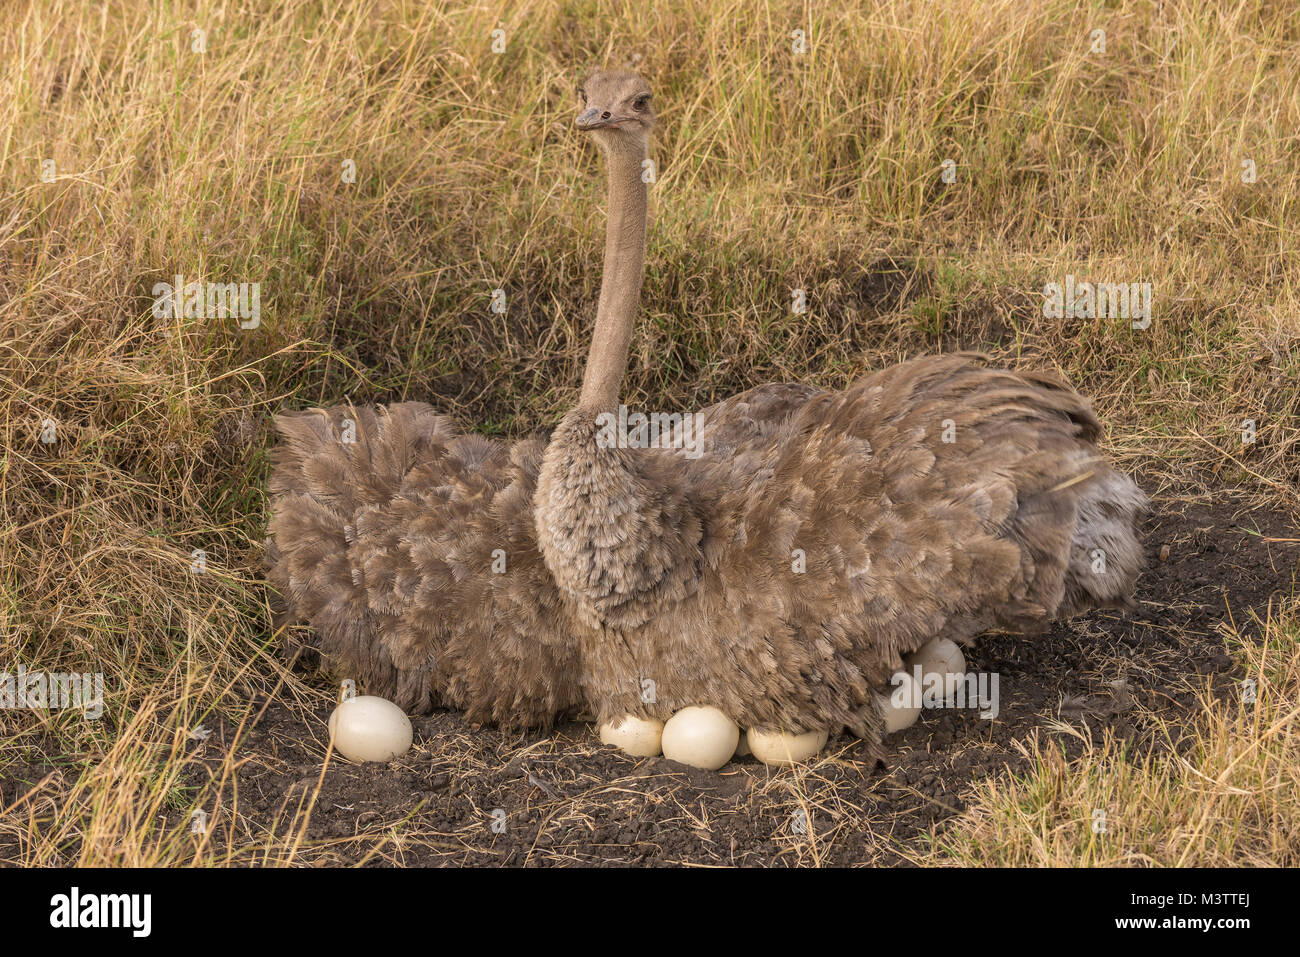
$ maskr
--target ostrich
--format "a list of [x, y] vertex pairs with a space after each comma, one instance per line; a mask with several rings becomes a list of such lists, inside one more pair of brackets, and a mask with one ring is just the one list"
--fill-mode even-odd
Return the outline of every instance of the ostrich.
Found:
[[864, 377], [840, 393], [787, 383], [761, 386], [703, 410], [703, 449], [693, 457], [667, 446], [621, 448], [601, 440], [602, 428], [617, 411], [644, 270], [647, 191], [641, 172], [654, 122], [648, 85], [635, 74], [606, 72], [584, 83], [576, 126], [594, 137], [609, 169], [609, 218], [601, 292], [580, 398], [552, 433], [533, 491], [537, 546], [563, 601], [581, 626], [573, 631], [582, 693], [602, 724], [626, 715], [662, 720], [688, 705], [713, 705], [743, 727], [793, 734], [847, 728], [870, 741], [879, 741], [884, 717], [876, 694], [909, 654], [938, 636], [964, 644], [991, 627], [1032, 634], [1056, 619], [1094, 607], [1127, 606], [1143, 555], [1134, 530], [1146, 498], [1132, 481], [1105, 463], [1096, 446], [1101, 428], [1087, 401], [1054, 376], [991, 368], [981, 355], [959, 354], [915, 359]]
[[427, 404], [408, 402], [374, 410], [341, 406], [282, 414], [275, 421], [283, 440], [273, 454], [268, 578], [281, 598], [277, 622], [307, 621], [310, 645], [335, 660], [367, 689], [417, 713], [439, 704], [462, 708], [469, 719], [514, 728], [549, 725], [562, 713], [586, 706], [603, 723], [626, 714], [663, 719], [687, 705], [712, 704], [745, 728], [797, 732], [847, 728], [875, 742], [883, 720], [875, 693], [907, 654], [938, 635], [965, 643], [991, 626], [1034, 631], [1052, 618], [1128, 600], [1142, 555], [1132, 528], [1145, 499], [1134, 484], [1104, 463], [1094, 444], [1101, 430], [1086, 401], [1052, 376], [987, 368], [978, 356], [958, 355], [915, 360], [866, 377], [839, 393], [791, 383], [763, 385], [704, 410], [704, 454], [685, 456], [671, 435], [658, 448], [609, 448], [597, 440], [602, 416], [617, 407], [645, 267], [646, 191], [641, 174], [654, 121], [648, 85], [634, 74], [602, 72], [586, 81], [577, 127], [592, 134], [606, 157], [609, 217], [599, 305], [579, 400], [547, 441], [533, 437], [510, 445], [463, 432]]

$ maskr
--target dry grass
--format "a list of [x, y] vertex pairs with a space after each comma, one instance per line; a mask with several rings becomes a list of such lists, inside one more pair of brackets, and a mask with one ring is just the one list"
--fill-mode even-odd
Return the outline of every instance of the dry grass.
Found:
[[1294, 867], [1300, 864], [1300, 837], [1295, 828], [1300, 810], [1300, 618], [1294, 602], [1282, 614], [1263, 623], [1261, 641], [1244, 640], [1234, 629], [1227, 636], [1246, 666], [1246, 677], [1237, 693], [1224, 700], [1204, 690], [1201, 710], [1188, 725], [1148, 715], [1157, 747], [1138, 750], [1107, 735], [1096, 741], [1072, 725], [1058, 728], [1086, 740], [1084, 756], [1072, 761], [1064, 759], [1058, 741], [1034, 739], [1025, 746], [1035, 765], [1027, 776], [977, 783], [970, 809], [935, 837], [931, 854], [918, 856], [917, 863], [971, 866], [1251, 866]]
[[[661, 121], [645, 314], [633, 351], [630, 399], [687, 408], [773, 378], [837, 385], [903, 355], [967, 345], [1067, 373], [1111, 423], [1111, 448], [1153, 491], [1193, 483], [1295, 508], [1300, 477], [1300, 263], [1294, 231], [1300, 171], [1300, 14], [1293, 4], [1231, 0], [1077, 4], [1063, 0], [951, 4], [890, 0], [853, 12], [796, 3], [443, 3], [16, 0], [0, 30], [0, 664], [105, 674], [106, 716], [88, 723], [75, 712], [0, 712], [0, 846], [23, 863], [164, 863], [298, 860], [302, 841], [245, 820], [222, 847], [158, 825], [160, 808], [184, 812], [202, 799], [182, 786], [188, 731], [214, 712], [235, 720], [269, 692], [316, 704], [322, 696], [277, 665], [259, 573], [269, 413], [320, 401], [426, 398], [487, 433], [518, 434], [551, 424], [574, 396], [597, 285], [601, 190], [595, 153], [569, 130], [576, 80], [593, 65], [635, 65], [653, 79]], [[1278, 810], [1276, 756], [1294, 748], [1291, 724], [1209, 717], [1188, 765], [1125, 758], [1103, 741], [1083, 766], [1044, 764], [1033, 782], [999, 785], [941, 853], [946, 860], [1114, 862], [1118, 846], [1024, 828], [1033, 807], [1107, 800], [1121, 820], [1142, 794], [1154, 825], [1250, 803], [1264, 828]], [[1154, 323], [1144, 332], [1112, 319], [1045, 320], [1038, 292], [1064, 276], [1154, 284]], [[262, 325], [152, 316], [153, 285], [177, 273], [207, 281], [261, 283]], [[1295, 860], [1251, 826], [1233, 840], [1190, 817], [1186, 855], [1135, 840], [1133, 856], [1186, 863]], [[790, 314], [791, 289], [808, 290], [808, 314]], [[1291, 624], [1274, 630], [1273, 656], [1297, 636]], [[1186, 782], [1207, 779], [1205, 800], [1186, 801]], [[1258, 421], [1258, 442], [1241, 444], [1240, 421]], [[510, 297], [506, 315], [487, 309], [496, 287]], [[1269, 686], [1295, 700], [1295, 671]], [[1106, 54], [1090, 53], [1090, 31], [1106, 29]], [[808, 53], [791, 53], [791, 30], [807, 31]], [[1260, 648], [1242, 646], [1242, 662], [1263, 668]], [[492, 53], [490, 31], [506, 30], [506, 53]], [[955, 184], [938, 178], [945, 158], [958, 163]], [[206, 574], [190, 572], [196, 548], [207, 552]], [[205, 30], [206, 52], [192, 52], [193, 30]], [[356, 183], [340, 179], [346, 159], [356, 161]]]

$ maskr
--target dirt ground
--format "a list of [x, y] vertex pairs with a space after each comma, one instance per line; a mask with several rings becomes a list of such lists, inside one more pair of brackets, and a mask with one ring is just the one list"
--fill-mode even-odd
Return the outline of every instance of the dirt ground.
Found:
[[[915, 726], [886, 740], [886, 760], [870, 761], [864, 746], [847, 734], [832, 738], [821, 759], [805, 768], [776, 771], [745, 757], [712, 774], [660, 759], [636, 759], [598, 744], [589, 723], [569, 722], [550, 734], [507, 737], [492, 728], [473, 728], [454, 712], [414, 718], [415, 746], [390, 765], [353, 766], [335, 758], [322, 778], [328, 706], [321, 706], [309, 726], [285, 705], [273, 701], [240, 745], [237, 788], [227, 787], [212, 813], [213, 840], [237, 831], [244, 840], [272, 827], [280, 833], [320, 786], [303, 840], [309, 857], [323, 862], [419, 865], [653, 865], [906, 863], [908, 848], [922, 851], [933, 830], [963, 809], [962, 795], [974, 781], [1024, 768], [1027, 758], [1017, 746], [1035, 733], [1055, 734], [1069, 753], [1081, 746], [1060, 724], [1110, 730], [1140, 746], [1167, 747], [1144, 737], [1143, 709], [1169, 716], [1194, 708], [1196, 692], [1209, 679], [1222, 694], [1231, 693], [1233, 665], [1218, 628], [1229, 616], [1250, 636], [1249, 613], [1264, 614], [1272, 595], [1291, 592], [1300, 546], [1267, 538], [1296, 539], [1295, 525], [1283, 514], [1166, 499], [1146, 521], [1148, 568], [1141, 581], [1136, 611], [1096, 613], [1055, 627], [1035, 640], [988, 634], [966, 651], [969, 669], [1000, 674], [1000, 714], [991, 722], [972, 709], [925, 712]], [[220, 724], [198, 748], [194, 785], [217, 768], [234, 729]]]

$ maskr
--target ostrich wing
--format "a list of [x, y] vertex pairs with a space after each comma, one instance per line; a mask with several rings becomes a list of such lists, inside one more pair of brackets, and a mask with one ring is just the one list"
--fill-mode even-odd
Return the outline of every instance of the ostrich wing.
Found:
[[769, 486], [750, 499], [746, 521], [764, 529], [767, 549], [785, 550], [797, 537], [807, 553], [808, 567], [800, 593], [816, 607], [855, 628], [871, 648], [885, 651], [873, 677], [929, 638], [956, 629], [960, 640], [991, 626], [1034, 631], [1062, 605], [1076, 519], [1076, 499], [1112, 473], [1093, 444], [1100, 428], [1086, 401], [1055, 378], [985, 368], [970, 354], [921, 359], [866, 377], [842, 393], [811, 400], [791, 422], [788, 439], [775, 450]]
[[450, 420], [421, 403], [403, 403], [375, 410], [338, 407], [281, 415], [276, 424], [284, 440], [277, 449], [269, 487], [273, 498], [269, 576], [291, 612], [283, 617], [307, 621], [316, 633], [312, 643], [373, 691], [409, 710], [424, 711], [439, 702], [463, 708], [470, 718], [513, 726], [543, 724], [577, 703], [576, 667], [561, 602], [536, 546], [531, 500], [544, 443], [527, 439], [512, 447], [479, 436], [458, 434]]

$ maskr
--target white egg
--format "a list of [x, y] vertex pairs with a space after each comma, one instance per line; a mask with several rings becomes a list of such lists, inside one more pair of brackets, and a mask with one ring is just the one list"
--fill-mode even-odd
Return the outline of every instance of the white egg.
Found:
[[662, 750], [665, 757], [679, 763], [708, 770], [716, 770], [724, 765], [735, 753], [739, 740], [739, 728], [733, 721], [714, 706], [691, 706], [676, 712], [664, 725], [662, 736]]
[[599, 726], [599, 737], [602, 743], [616, 746], [628, 754], [640, 757], [652, 757], [660, 754], [664, 723], [654, 719], [647, 719], [625, 714], [621, 719], [614, 719]]
[[747, 732], [743, 729], [739, 729], [738, 742], [734, 757], [741, 757], [750, 755], [751, 753], [747, 738]]
[[929, 684], [927, 677], [932, 674], [940, 675], [942, 684], [935, 686], [944, 688], [944, 698], [950, 698], [955, 690], [955, 683], [946, 676], [958, 678], [964, 675], [966, 670], [964, 656], [959, 646], [954, 642], [946, 638], [933, 638], [906, 659], [906, 672], [915, 678], [915, 667], [921, 666], [923, 687]]
[[768, 732], [750, 728], [746, 735], [749, 747], [755, 757], [763, 763], [771, 765], [781, 765], [799, 763], [806, 761], [817, 754], [825, 745], [828, 739], [827, 730], [813, 731], [798, 735], [777, 731]]
[[357, 696], [344, 701], [331, 713], [328, 723], [330, 735], [338, 752], [353, 761], [362, 762], [372, 761], [387, 762], [405, 753], [411, 746], [413, 735], [411, 723], [406, 714], [392, 702], [376, 696]]
[[886, 694], [876, 696], [884, 717], [885, 733], [888, 734], [911, 727], [918, 720], [921, 709], [921, 699], [920, 688], [911, 676], [905, 672], [897, 672], [892, 676], [890, 686]]

